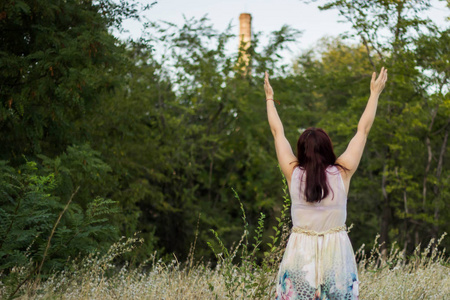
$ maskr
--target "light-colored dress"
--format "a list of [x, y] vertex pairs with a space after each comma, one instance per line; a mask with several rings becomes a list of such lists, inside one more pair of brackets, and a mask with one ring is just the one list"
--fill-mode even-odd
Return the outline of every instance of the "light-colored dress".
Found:
[[326, 171], [329, 190], [329, 195], [318, 203], [306, 202], [304, 191], [306, 176], [305, 170], [297, 166], [293, 171], [290, 188], [291, 202], [291, 214], [293, 226], [279, 270], [277, 280], [277, 293], [276, 300], [313, 299], [334, 299], [339, 300], [358, 299], [358, 279], [356, 263], [352, 246], [345, 228], [347, 197], [345, 187], [340, 172], [336, 166], [329, 166]]

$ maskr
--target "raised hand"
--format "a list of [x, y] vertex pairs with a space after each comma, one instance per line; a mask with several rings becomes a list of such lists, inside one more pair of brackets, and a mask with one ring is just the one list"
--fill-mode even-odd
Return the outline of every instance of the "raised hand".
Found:
[[380, 73], [377, 79], [376, 78], [376, 72], [373, 72], [371, 81], [370, 85], [370, 89], [372, 94], [376, 94], [380, 95], [383, 90], [388, 77], [387, 76], [387, 68], [386, 70], [383, 66], [380, 71]]
[[272, 88], [269, 82], [269, 75], [267, 71], [265, 73], [264, 88], [266, 96], [266, 99], [273, 99], [273, 97], [274, 93]]

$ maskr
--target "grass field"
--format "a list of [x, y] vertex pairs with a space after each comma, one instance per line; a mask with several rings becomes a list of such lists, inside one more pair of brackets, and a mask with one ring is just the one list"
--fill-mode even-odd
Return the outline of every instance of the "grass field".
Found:
[[[119, 268], [113, 264], [115, 258], [133, 249], [139, 242], [138, 238], [123, 239], [112, 246], [106, 255], [92, 255], [80, 261], [73, 261], [70, 270], [56, 274], [44, 282], [30, 282], [22, 286], [17, 294], [20, 299], [275, 299], [275, 280], [278, 260], [283, 253], [274, 251], [276, 259], [272, 262], [260, 265], [254, 264], [250, 256], [251, 252], [247, 253], [248, 257], [239, 264], [233, 264], [233, 254], [245, 253], [245, 247], [236, 247], [228, 254], [228, 258], [222, 253], [218, 254], [218, 263], [214, 269], [207, 263], [193, 261], [193, 248], [189, 260], [180, 263], [176, 258], [168, 264], [156, 260], [154, 254], [144, 265], [131, 269], [126, 266]], [[379, 244], [366, 254], [362, 247], [355, 252], [359, 263], [360, 299], [450, 299], [450, 263], [443, 250], [438, 250], [439, 242], [444, 238], [445, 233], [439, 241], [432, 240], [426, 248], [417, 247], [415, 253], [406, 259], [404, 253], [394, 246], [383, 260]], [[12, 292], [12, 287], [0, 286], [2, 299]], [[15, 269], [19, 277], [26, 274], [26, 269]]]

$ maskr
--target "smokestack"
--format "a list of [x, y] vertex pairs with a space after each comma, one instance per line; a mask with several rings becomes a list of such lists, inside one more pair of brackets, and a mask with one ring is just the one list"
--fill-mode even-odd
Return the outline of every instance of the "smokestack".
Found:
[[241, 46], [243, 46], [241, 57], [242, 61], [239, 62], [244, 64], [244, 70], [245, 68], [246, 70], [249, 65], [249, 59], [250, 59], [249, 55], [244, 52], [250, 47], [251, 43], [251, 15], [247, 13], [241, 13], [239, 19], [240, 23], [239, 44], [239, 50], [241, 50]]

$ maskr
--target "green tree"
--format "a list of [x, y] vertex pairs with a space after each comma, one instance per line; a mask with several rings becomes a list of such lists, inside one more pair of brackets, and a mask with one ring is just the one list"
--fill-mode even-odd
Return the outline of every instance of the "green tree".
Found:
[[18, 286], [38, 274], [46, 275], [49, 271], [62, 268], [68, 257], [103, 249], [117, 236], [116, 227], [105, 222], [111, 222], [107, 215], [118, 211], [115, 202], [107, 199], [112, 189], [109, 183], [114, 183], [110, 167], [106, 164], [98, 151], [94, 151], [89, 144], [91, 131], [84, 125], [87, 112], [96, 110], [102, 95], [114, 93], [114, 88], [119, 86], [122, 76], [113, 71], [126, 63], [125, 45], [112, 35], [111, 30], [120, 29], [124, 18], [139, 18], [140, 5], [132, 2], [93, 1], [44, 1], [38, 0], [10, 1], [0, 2], [0, 128], [2, 132], [0, 147], [0, 162], [1, 168], [0, 195], [0, 264], [2, 272], [14, 282], [13, 266], [21, 267], [30, 266], [26, 271], [26, 278], [16, 278]]
[[190, 19], [181, 27], [165, 23], [151, 23], [148, 28], [149, 36], [144, 37], [157, 51], [152, 52], [146, 43], [130, 44], [128, 51], [129, 65], [119, 72], [126, 74], [123, 89], [114, 96], [104, 100], [87, 124], [97, 142], [96, 149], [102, 152], [118, 180], [117, 187], [110, 198], [121, 202], [124, 213], [120, 223], [123, 230], [128, 233], [138, 230], [142, 231], [147, 242], [140, 255], [144, 256], [155, 247], [154, 243], [156, 235], [158, 249], [163, 249], [168, 253], [175, 252], [179, 258], [186, 257], [190, 244], [194, 239], [197, 221], [200, 217], [197, 256], [212, 257], [205, 241], [215, 242], [207, 229], [214, 228], [230, 243], [241, 235], [240, 208], [231, 191], [231, 187], [236, 189], [249, 207], [251, 225], [256, 226], [260, 210], [266, 211], [268, 215], [275, 215], [283, 203], [278, 200], [281, 183], [273, 152], [273, 145], [269, 134], [264, 107], [264, 97], [259, 82], [262, 71], [276, 60], [276, 53], [297, 35], [297, 31], [285, 27], [273, 34], [272, 43], [259, 52], [255, 52], [255, 47], [248, 49], [253, 58], [252, 71], [246, 73], [238, 63], [238, 51], [229, 54], [225, 49], [232, 36], [229, 29], [221, 34], [215, 31], [206, 19]]
[[1, 86], [0, 97], [2, 104], [0, 111], [0, 129], [8, 134], [2, 135], [1, 152], [1, 159], [21, 160], [22, 154], [31, 155], [42, 153], [53, 155], [61, 153], [67, 146], [83, 138], [83, 133], [78, 131], [75, 121], [81, 118], [86, 110], [92, 109], [97, 103], [99, 94], [106, 92], [116, 85], [118, 79], [108, 76], [109, 70], [121, 60], [118, 42], [108, 31], [109, 22], [113, 21], [107, 13], [109, 5], [107, 1], [102, 1], [95, 4], [91, 2], [69, 1], [2, 1], [0, 8], [1, 15], [0, 20], [0, 67], [2, 71], [0, 75]]
[[[380, 102], [376, 119], [359, 172], [360, 176], [373, 182], [372, 188], [364, 190], [373, 201], [378, 201], [382, 206], [376, 212], [381, 216], [378, 222], [382, 242], [398, 241], [411, 250], [415, 245], [437, 235], [449, 226], [446, 215], [448, 204], [444, 201], [448, 191], [445, 184], [447, 180], [444, 156], [447, 151], [448, 129], [448, 64], [448, 29], [437, 28], [431, 20], [421, 17], [421, 13], [430, 7], [430, 1], [347, 1], [325, 1], [320, 9], [337, 9], [342, 17], [352, 24], [353, 30], [349, 35], [359, 39], [367, 52], [367, 58], [370, 64], [364, 64], [365, 68], [372, 67], [374, 71], [385, 65], [389, 70], [389, 84]], [[346, 110], [337, 112], [343, 115], [344, 119], [355, 118], [354, 112]], [[360, 112], [365, 98], [358, 98], [353, 95], [348, 98], [360, 103]], [[338, 126], [338, 133], [352, 135], [345, 129]], [[434, 193], [433, 198], [427, 196], [431, 187]], [[360, 181], [358, 178], [354, 183], [355, 188]]]

